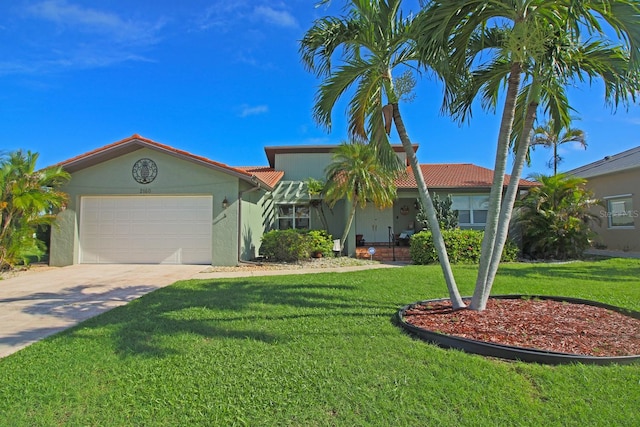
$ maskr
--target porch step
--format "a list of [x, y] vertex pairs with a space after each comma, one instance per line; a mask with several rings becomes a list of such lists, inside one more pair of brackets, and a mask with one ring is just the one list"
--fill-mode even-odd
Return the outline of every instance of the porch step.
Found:
[[[395, 253], [395, 261], [411, 262], [411, 258], [409, 252], [409, 247], [405, 246], [401, 246], [389, 247], [388, 245], [380, 246], [372, 245], [375, 249], [375, 253], [373, 256], [373, 260], [380, 261], [393, 261]], [[356, 258], [361, 259], [371, 259], [371, 256], [368, 251], [370, 246], [360, 246], [356, 248]]]

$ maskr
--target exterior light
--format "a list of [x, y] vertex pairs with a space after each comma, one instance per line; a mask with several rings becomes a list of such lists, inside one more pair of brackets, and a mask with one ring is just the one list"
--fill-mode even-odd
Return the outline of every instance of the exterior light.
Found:
[[222, 202], [222, 208], [225, 209], [229, 206], [229, 203], [226, 197], [226, 195]]

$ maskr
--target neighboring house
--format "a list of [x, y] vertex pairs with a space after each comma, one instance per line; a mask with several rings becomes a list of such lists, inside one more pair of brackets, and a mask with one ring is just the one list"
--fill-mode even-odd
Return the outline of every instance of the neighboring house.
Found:
[[[68, 207], [58, 215], [57, 225], [52, 228], [50, 264], [60, 266], [81, 263], [159, 263], [233, 265], [257, 257], [263, 233], [271, 229], [326, 229], [335, 236], [341, 235], [348, 216], [349, 202], [342, 200], [330, 209], [318, 194], [310, 194], [307, 184], [309, 178], [325, 180], [324, 170], [331, 161], [334, 145], [265, 147], [268, 166], [234, 167], [164, 145], [136, 135], [65, 161], [59, 164], [73, 176], [64, 189], [70, 196]], [[493, 174], [491, 170], [470, 164], [420, 165], [429, 188], [443, 197], [451, 194], [463, 228], [482, 228], [486, 219], [488, 199]], [[406, 175], [397, 180], [398, 199], [392, 208], [381, 210], [369, 203], [366, 208], [358, 210], [346, 247], [347, 254], [355, 254], [356, 235], [367, 244], [387, 243], [393, 234], [411, 233], [422, 228], [415, 220], [418, 194], [413, 175], [409, 168]], [[401, 146], [393, 146], [399, 157], [406, 164], [406, 156]], [[526, 189], [537, 184], [521, 179], [520, 188]]]
[[607, 156], [602, 159], [567, 172], [567, 174], [587, 179], [587, 187], [594, 192], [595, 197], [603, 202], [603, 206], [596, 207], [593, 212], [599, 219], [599, 223], [594, 221], [592, 228], [598, 235], [597, 242], [612, 250], [633, 251], [640, 251], [640, 224], [639, 220], [640, 212], [640, 146], [615, 155]]

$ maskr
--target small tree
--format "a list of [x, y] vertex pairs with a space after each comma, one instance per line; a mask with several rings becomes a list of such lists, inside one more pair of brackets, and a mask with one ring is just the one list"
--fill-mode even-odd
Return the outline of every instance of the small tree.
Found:
[[585, 249], [589, 247], [594, 234], [589, 225], [590, 221], [600, 219], [590, 212], [590, 208], [599, 203], [594, 197], [592, 192], [584, 188], [585, 179], [558, 174], [553, 176], [538, 175], [534, 177], [543, 185], [534, 188], [521, 200], [516, 203], [515, 225], [519, 226], [522, 237], [523, 253], [533, 258], [571, 259], [581, 257]]
[[534, 128], [534, 134], [531, 146], [541, 145], [553, 149], [552, 159], [548, 162], [548, 166], [553, 169], [554, 176], [556, 175], [558, 164], [564, 160], [558, 153], [558, 146], [570, 142], [578, 143], [582, 148], [587, 149], [586, 135], [584, 131], [579, 129], [559, 126], [551, 119], [546, 123], [538, 127]]
[[[448, 230], [458, 228], [458, 211], [452, 209], [452, 204], [453, 204], [451, 195], [447, 195], [447, 197], [442, 201], [436, 193], [432, 199], [439, 225], [442, 230]], [[426, 213], [420, 199], [416, 199], [419, 206], [419, 211], [416, 216], [416, 220], [422, 224], [426, 229], [430, 229]]]
[[346, 199], [352, 202], [352, 207], [341, 240], [341, 250], [343, 249], [353, 221], [358, 206], [364, 208], [369, 200], [377, 207], [382, 208], [392, 206], [396, 196], [396, 187], [394, 181], [395, 175], [379, 163], [375, 146], [367, 144], [356, 142], [352, 143], [343, 143], [335, 150], [331, 164], [326, 168], [327, 182], [325, 189], [325, 199], [331, 208], [340, 200]]
[[323, 208], [322, 196], [325, 186], [325, 182], [321, 180], [316, 179], [310, 176], [306, 181], [308, 194], [310, 198], [310, 205], [316, 212], [322, 223], [324, 229], [327, 230], [329, 229], [329, 225]]
[[44, 254], [45, 245], [35, 237], [39, 225], [49, 225], [54, 221], [56, 212], [67, 202], [67, 195], [58, 189], [70, 179], [70, 175], [59, 167], [54, 167], [36, 171], [37, 153], [17, 151], [0, 160], [0, 269], [10, 268], [19, 263], [27, 263], [31, 257], [38, 257]]

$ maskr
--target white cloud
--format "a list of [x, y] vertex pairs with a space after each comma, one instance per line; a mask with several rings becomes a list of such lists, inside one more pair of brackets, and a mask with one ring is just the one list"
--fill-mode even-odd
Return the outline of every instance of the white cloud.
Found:
[[277, 7], [262, 5], [255, 6], [255, 2], [243, 1], [242, 0], [231, 2], [224, 0], [217, 0], [196, 20], [196, 27], [202, 30], [214, 28], [219, 31], [229, 31], [235, 27], [245, 25], [247, 20], [259, 22], [273, 26], [287, 28], [298, 28], [298, 22], [294, 16], [282, 6]]
[[244, 118], [249, 116], [256, 115], [264, 114], [268, 113], [269, 109], [267, 105], [263, 105], [253, 106], [243, 105], [241, 108], [240, 117]]
[[271, 24], [282, 27], [289, 28], [298, 28], [298, 23], [294, 16], [290, 13], [284, 10], [277, 10], [271, 7], [265, 6], [259, 6], [254, 9], [254, 15], [259, 19]]
[[54, 23], [70, 31], [77, 31], [85, 33], [97, 34], [108, 37], [112, 40], [121, 43], [151, 44], [155, 42], [157, 33], [164, 25], [163, 21], [152, 23], [138, 21], [126, 20], [114, 13], [80, 6], [64, 0], [46, 0], [32, 5], [26, 10], [31, 16]]
[[29, 51], [19, 59], [5, 58], [5, 62], [0, 63], [0, 75], [15, 74], [31, 74], [46, 73], [76, 69], [100, 68], [123, 62], [153, 61], [143, 54], [148, 48], [160, 42], [159, 33], [166, 23], [161, 19], [155, 22], [127, 19], [114, 12], [80, 5], [70, 0], [44, 0], [35, 2], [23, 10], [22, 18], [26, 18], [28, 22], [20, 23], [27, 28], [33, 28], [34, 24], [39, 31], [29, 39]]
[[231, 2], [223, 1], [217, 1], [205, 10], [202, 16], [198, 17], [196, 20], [196, 26], [201, 30], [205, 30], [213, 28], [219, 31], [227, 31], [236, 22], [244, 17], [246, 9], [246, 4], [242, 1], [235, 1]]

